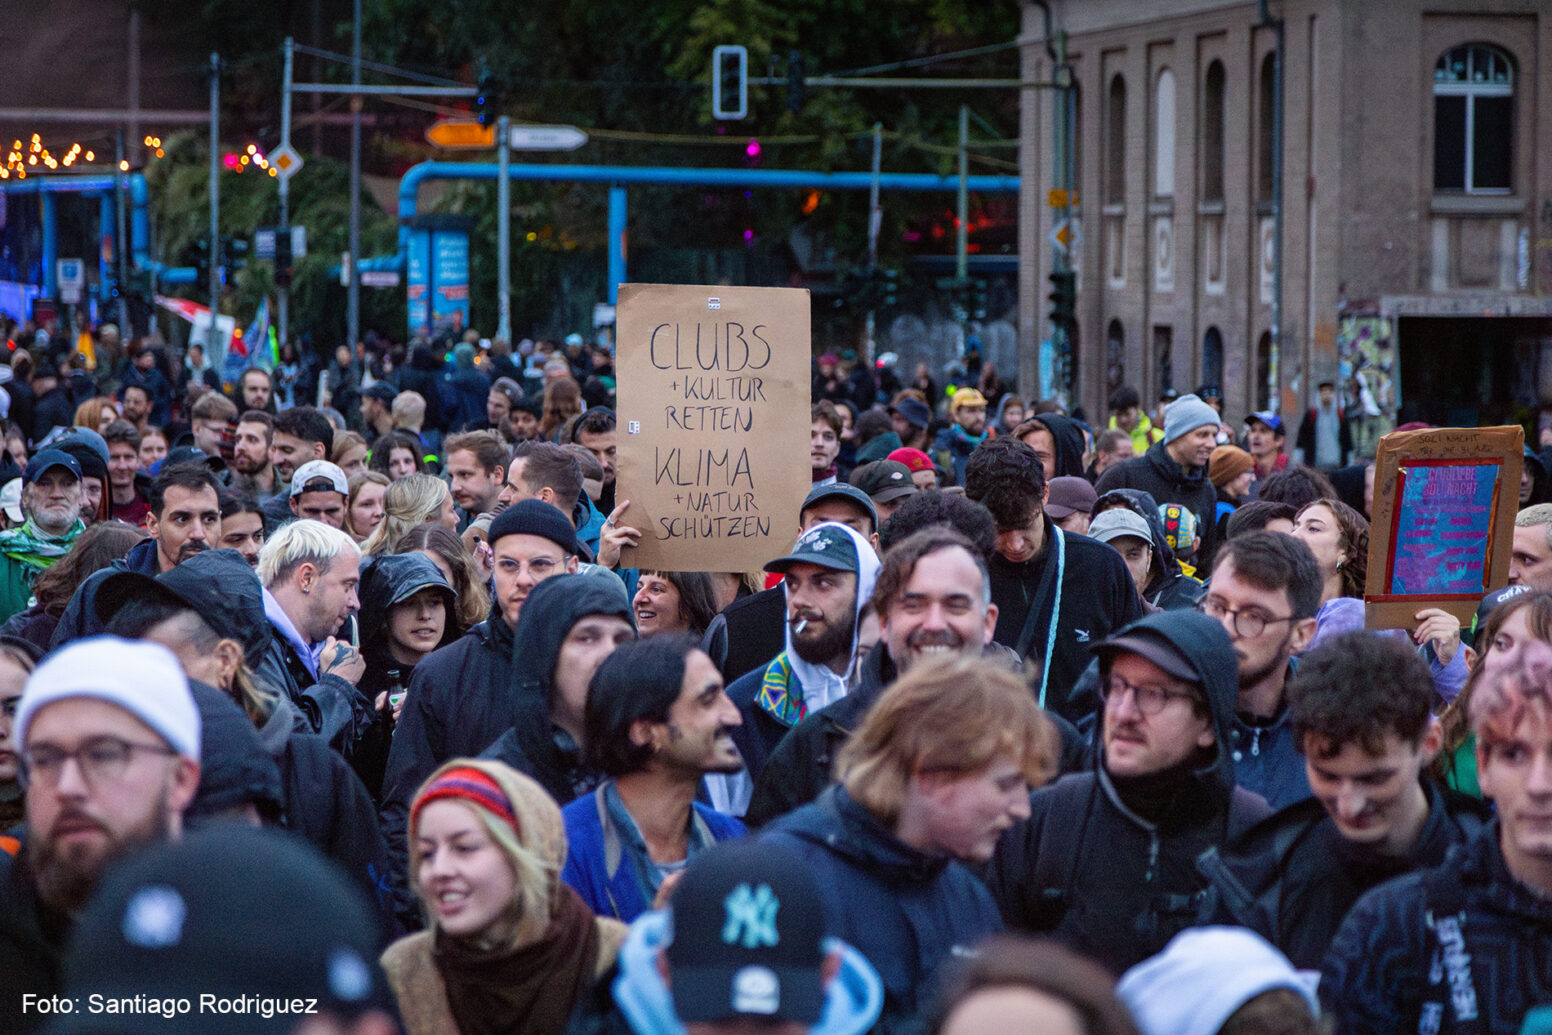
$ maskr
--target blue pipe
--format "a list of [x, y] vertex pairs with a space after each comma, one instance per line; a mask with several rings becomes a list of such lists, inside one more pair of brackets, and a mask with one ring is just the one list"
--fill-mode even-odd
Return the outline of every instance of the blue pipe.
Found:
[[43, 296], [47, 298], [57, 298], [57, 288], [56, 263], [58, 256], [57, 211], [57, 203], [53, 193], [43, 193], [42, 198], [42, 266]]
[[616, 183], [610, 185], [608, 213], [608, 236], [609, 244], [607, 274], [607, 300], [610, 305], [617, 304], [618, 285], [626, 280], [626, 246], [627, 194], [624, 186]]
[[[654, 184], [773, 189], [798, 188], [869, 190], [874, 179], [870, 172], [833, 172], [693, 167], [651, 167], [579, 165], [510, 164], [507, 176], [514, 181], [557, 181], [579, 183], [603, 183], [622, 188], [629, 185]], [[423, 181], [451, 179], [472, 180], [496, 179], [500, 167], [495, 163], [456, 163], [427, 161], [411, 167], [402, 177], [399, 193], [399, 243], [397, 255], [362, 260], [362, 269], [404, 269], [411, 223], [418, 211], [417, 191]], [[881, 189], [952, 192], [958, 189], [958, 177], [916, 173], [882, 173], [878, 178]], [[1016, 176], [972, 176], [967, 179], [968, 189], [980, 192], [1018, 192], [1020, 182]]]

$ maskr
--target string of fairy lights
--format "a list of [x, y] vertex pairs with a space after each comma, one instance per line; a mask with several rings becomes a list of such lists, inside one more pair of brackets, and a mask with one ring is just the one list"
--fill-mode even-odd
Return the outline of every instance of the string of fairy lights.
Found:
[[[45, 145], [40, 133], [32, 133], [25, 146], [21, 138], [14, 139], [0, 168], [0, 180], [15, 178], [21, 180], [33, 175], [73, 168], [78, 164], [89, 165], [96, 163], [96, 151], [84, 148], [79, 141], [73, 142], [59, 157]], [[251, 169], [263, 171], [273, 178], [280, 174], [256, 144], [247, 144], [245, 152], [225, 152], [221, 162], [227, 170], [240, 174]], [[142, 142], [149, 156], [159, 159], [167, 156], [160, 136], [146, 135]], [[118, 162], [120, 172], [128, 172], [132, 166], [128, 160]]]

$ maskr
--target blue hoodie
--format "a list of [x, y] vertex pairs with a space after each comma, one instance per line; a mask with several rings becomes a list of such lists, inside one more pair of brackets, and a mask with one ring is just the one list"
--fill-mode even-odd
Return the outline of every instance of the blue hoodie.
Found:
[[[674, 1010], [668, 986], [664, 982], [656, 964], [658, 953], [672, 941], [671, 917], [667, 911], [646, 912], [633, 923], [619, 956], [618, 975], [612, 987], [615, 1004], [636, 1035], [684, 1035], [685, 1029]], [[840, 971], [826, 988], [826, 1006], [818, 1022], [810, 1030], [810, 1035], [858, 1035], [869, 1030], [881, 1012], [884, 990], [875, 969], [862, 954], [842, 941], [827, 938], [825, 949], [842, 953]]]

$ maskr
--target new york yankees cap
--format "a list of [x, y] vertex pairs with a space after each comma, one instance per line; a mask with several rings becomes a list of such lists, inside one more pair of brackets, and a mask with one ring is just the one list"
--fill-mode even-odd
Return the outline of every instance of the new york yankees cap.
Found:
[[699, 856], [690, 865], [669, 903], [674, 938], [666, 950], [674, 1009], [683, 1023], [710, 1022], [738, 1016], [777, 1018], [812, 1025], [818, 1021], [825, 1005], [823, 940], [825, 933], [818, 886], [801, 860], [783, 848], [751, 838], [722, 844]]

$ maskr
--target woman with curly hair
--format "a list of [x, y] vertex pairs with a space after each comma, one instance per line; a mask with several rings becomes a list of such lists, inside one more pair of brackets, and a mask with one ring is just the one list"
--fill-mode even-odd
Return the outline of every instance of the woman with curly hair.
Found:
[[384, 497], [384, 516], [377, 526], [361, 545], [361, 554], [370, 556], [399, 552], [399, 541], [411, 528], [428, 521], [438, 521], [451, 530], [456, 528], [457, 518], [453, 500], [446, 484], [436, 477], [425, 474], [412, 474], [391, 483]]
[[378, 437], [373, 443], [368, 460], [368, 468], [396, 481], [413, 474], [425, 472], [424, 451], [420, 442], [414, 435], [401, 431], [392, 431]]
[[562, 377], [546, 385], [543, 394], [543, 405], [539, 433], [540, 438], [546, 441], [560, 441], [559, 435], [567, 421], [583, 413], [585, 409], [579, 384], [571, 377]]
[[1367, 566], [1369, 522], [1353, 508], [1333, 498], [1322, 498], [1304, 505], [1296, 515], [1292, 535], [1305, 543], [1313, 553], [1322, 582], [1321, 606], [1317, 614], [1317, 629], [1309, 648], [1335, 633], [1363, 627], [1363, 593]]
[[428, 522], [411, 529], [400, 538], [397, 553], [420, 552], [436, 564], [453, 588], [457, 601], [454, 617], [459, 634], [488, 618], [492, 600], [487, 588], [488, 578], [465, 548], [460, 538], [441, 523]]

